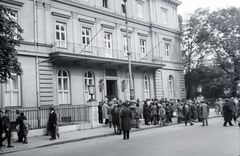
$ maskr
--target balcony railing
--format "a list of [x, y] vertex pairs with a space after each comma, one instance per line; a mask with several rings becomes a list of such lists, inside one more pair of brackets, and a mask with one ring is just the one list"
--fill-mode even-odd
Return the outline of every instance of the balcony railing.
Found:
[[[78, 124], [82, 124], [90, 122], [89, 113], [89, 106], [81, 105], [70, 105], [68, 106], [58, 106], [54, 107], [58, 115], [58, 125], [61, 126], [71, 125]], [[49, 107], [44, 107], [40, 106], [42, 107], [29, 107], [17, 109], [21, 111], [19, 112], [23, 112], [26, 117], [29, 123], [34, 129], [45, 128], [47, 127], [48, 120], [50, 111]], [[15, 131], [17, 114], [16, 113], [17, 108], [9, 108], [10, 112], [10, 119], [13, 131]], [[5, 112], [3, 108], [2, 110], [4, 112]]]
[[[81, 44], [72, 43], [68, 42], [55, 42], [54, 45], [54, 52], [64, 52], [77, 54], [82, 55], [96, 56], [98, 57], [111, 58], [123, 60], [127, 60], [128, 59], [127, 54], [127, 52], [122, 50], [116, 50], [108, 48], [92, 46], [88, 45], [88, 46]], [[131, 54], [130, 56], [132, 61], [142, 62], [155, 63], [159, 64], [162, 63], [162, 57], [152, 55], [152, 52], [143, 54], [139, 53], [131, 52]]]

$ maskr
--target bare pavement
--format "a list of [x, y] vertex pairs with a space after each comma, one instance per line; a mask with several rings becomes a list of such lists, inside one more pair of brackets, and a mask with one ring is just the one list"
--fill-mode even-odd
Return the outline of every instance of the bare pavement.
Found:
[[[28, 144], [24, 144], [16, 142], [16, 140], [12, 140], [12, 145], [14, 146], [13, 148], [1, 147], [0, 150], [0, 154], [4, 154], [11, 153], [19, 151], [27, 150], [49, 146], [67, 143], [79, 141], [83, 141], [84, 140], [97, 138], [115, 135], [114, 132], [113, 128], [109, 128], [109, 126], [103, 124], [103, 126], [99, 128], [84, 130], [61, 133], [60, 134], [60, 138], [55, 139], [57, 140], [51, 141], [49, 140], [50, 136], [46, 136], [30, 137], [28, 139]], [[159, 125], [146, 125], [144, 124], [144, 120], [141, 120], [140, 125], [140, 129], [132, 128], [131, 132], [136, 131], [140, 131], [159, 127]], [[215, 114], [214, 109], [210, 110], [209, 118], [211, 119], [212, 118], [219, 117], [221, 116]], [[174, 117], [173, 122], [168, 125], [169, 126], [176, 124], [177, 124], [177, 119], [178, 118]], [[8, 142], [4, 141], [3, 143], [4, 145]]]

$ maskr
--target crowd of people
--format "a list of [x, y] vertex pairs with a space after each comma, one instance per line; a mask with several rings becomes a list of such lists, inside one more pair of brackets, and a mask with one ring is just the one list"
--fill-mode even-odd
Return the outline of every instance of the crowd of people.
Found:
[[[142, 118], [144, 121], [145, 125], [154, 125], [167, 126], [170, 122], [171, 124], [173, 116], [177, 116], [177, 123], [179, 124], [183, 123], [187, 127], [188, 123], [192, 126], [197, 122], [201, 122], [203, 126], [208, 126], [208, 120], [210, 108], [210, 103], [206, 99], [198, 100], [197, 99], [191, 100], [187, 100], [175, 99], [175, 101], [171, 101], [154, 99], [148, 99], [141, 101], [137, 99], [133, 107], [132, 106], [129, 101], [125, 101], [119, 100], [115, 97], [109, 98], [105, 97], [104, 101], [99, 103], [98, 109], [99, 117], [99, 123], [108, 124], [111, 129], [112, 125], [116, 134], [121, 134], [122, 130], [124, 131], [123, 126], [126, 122], [123, 121], [123, 108], [130, 108], [131, 116], [127, 123], [129, 126], [127, 130], [131, 130], [131, 121], [135, 121], [135, 128], [140, 128], [139, 123]], [[234, 125], [231, 123], [232, 119], [236, 122], [240, 114], [240, 99], [234, 98], [221, 100], [221, 98], [216, 100], [215, 105], [216, 114], [218, 115], [221, 113], [223, 116], [224, 121], [223, 126], [228, 126], [225, 124], [229, 123], [230, 126]], [[238, 125], [240, 126], [240, 122]]]
[[[5, 111], [5, 115], [3, 117], [3, 113], [1, 109], [0, 110], [0, 147], [6, 146], [2, 143], [7, 139], [7, 148], [10, 148], [15, 147], [11, 145], [12, 128], [9, 116], [10, 110], [6, 109]], [[17, 142], [20, 143], [24, 144], [28, 144], [27, 137], [29, 130], [33, 128], [28, 122], [24, 112], [20, 112], [20, 110], [16, 110], [16, 115], [17, 115], [15, 124], [17, 133], [17, 138], [18, 136]], [[58, 124], [57, 119], [58, 115], [54, 108], [55, 107], [50, 107], [50, 111], [48, 120], [47, 125], [47, 135], [51, 135], [50, 141], [51, 140], [55, 140], [57, 136], [58, 138], [60, 137], [58, 129]], [[4, 138], [3, 136], [2, 138], [4, 132], [5, 134]]]
[[[130, 131], [133, 125], [137, 128], [139, 128], [140, 119], [144, 120], [145, 125], [154, 125], [167, 126], [170, 122], [171, 124], [173, 116], [177, 116], [177, 123], [179, 124], [183, 123], [186, 127], [188, 123], [192, 126], [196, 122], [202, 122], [202, 126], [208, 126], [209, 106], [210, 103], [206, 100], [186, 100], [176, 99], [174, 102], [172, 101], [153, 99], [148, 99], [141, 101], [138, 99], [135, 101], [125, 101], [119, 100], [115, 97], [106, 98], [106, 96], [103, 102], [99, 102], [98, 109], [99, 119], [99, 123], [107, 124], [111, 128], [113, 127], [115, 134], [123, 134], [123, 139], [130, 139]], [[223, 126], [227, 126], [228, 123], [230, 127], [233, 126], [232, 120], [240, 126], [240, 121], [237, 120], [240, 115], [240, 98], [236, 98], [224, 99], [218, 98], [214, 104], [215, 106], [215, 111], [216, 115], [222, 115], [224, 120]], [[5, 116], [0, 108], [0, 147], [5, 146], [3, 143], [7, 138], [7, 147], [9, 148], [13, 147], [11, 144], [11, 125], [9, 115], [10, 110], [5, 109]], [[17, 116], [16, 121], [16, 127], [18, 138], [17, 142], [27, 144], [27, 135], [30, 128], [32, 128], [30, 124], [27, 121], [27, 119], [24, 113], [17, 110], [16, 111]], [[47, 135], [51, 135], [50, 141], [60, 137], [58, 130], [58, 115], [54, 108], [55, 107], [50, 107], [49, 116], [47, 126]], [[5, 131], [5, 135], [3, 138], [2, 136]]]

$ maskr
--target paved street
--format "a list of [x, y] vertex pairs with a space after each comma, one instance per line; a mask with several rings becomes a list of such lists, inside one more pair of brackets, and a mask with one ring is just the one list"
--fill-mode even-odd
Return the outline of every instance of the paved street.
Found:
[[[236, 125], [232, 127], [222, 127], [223, 119], [219, 117], [217, 118], [213, 118], [209, 120], [209, 126], [205, 127], [201, 126], [201, 123], [197, 123], [193, 126], [184, 126], [184, 124], [179, 125], [179, 124], [166, 127], [162, 128], [155, 128], [142, 131], [135, 131], [130, 134], [130, 140], [122, 140], [122, 136], [118, 135], [114, 135], [106, 137], [98, 138], [71, 143], [45, 147], [27, 150], [20, 152], [19, 150], [18, 156], [32, 156], [33, 152], [39, 156], [51, 155], [66, 156], [64, 155], [71, 156], [79, 155], [84, 156], [95, 156], [99, 155], [110, 156], [114, 155], [115, 156], [129, 155], [130, 156], [134, 155], [143, 156], [153, 156], [160, 155], [167, 156], [237, 156], [240, 154], [239, 133], [239, 127]], [[17, 154], [17, 153], [9, 153], [4, 155], [12, 156]]]

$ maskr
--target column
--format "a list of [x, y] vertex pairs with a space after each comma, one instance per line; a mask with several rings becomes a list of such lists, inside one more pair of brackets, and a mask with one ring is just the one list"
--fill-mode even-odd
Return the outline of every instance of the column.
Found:
[[44, 12], [44, 6], [43, 2], [36, 1], [37, 11], [36, 10], [37, 18], [36, 20], [37, 24], [37, 43], [45, 43], [45, 27]]
[[53, 21], [51, 19], [51, 14], [50, 10], [51, 8], [51, 4], [46, 4], [45, 2], [45, 41], [47, 44], [51, 44], [52, 38], [52, 36], [55, 36], [51, 33], [53, 32], [50, 30], [53, 30], [48, 28], [52, 27], [52, 23]]

